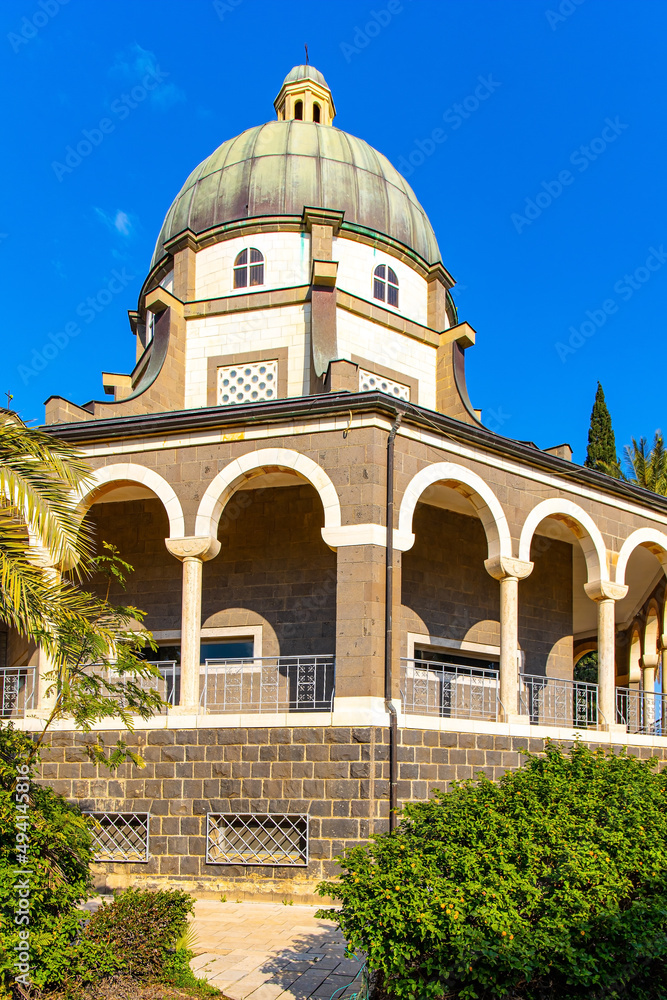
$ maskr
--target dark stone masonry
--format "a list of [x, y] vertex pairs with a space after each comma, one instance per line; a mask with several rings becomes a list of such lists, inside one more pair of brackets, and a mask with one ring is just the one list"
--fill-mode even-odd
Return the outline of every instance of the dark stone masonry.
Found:
[[[314, 902], [317, 882], [336, 873], [336, 855], [388, 827], [388, 729], [379, 728], [293, 728], [161, 730], [105, 734], [111, 743], [121, 735], [142, 754], [147, 766], [141, 769], [126, 764], [114, 775], [88, 762], [81, 748], [86, 736], [72, 732], [56, 733], [43, 756], [42, 779], [85, 811], [150, 812], [149, 862], [145, 863], [102, 863], [95, 865], [96, 887], [109, 889], [127, 885], [180, 886], [203, 896], [229, 892], [232, 898], [279, 899]], [[544, 739], [409, 729], [399, 730], [399, 802], [426, 800], [434, 790], [482, 773], [495, 780], [521, 764], [523, 750], [540, 753], [544, 748]], [[207, 813], [306, 813], [309, 818], [309, 864], [305, 867], [206, 864]], [[643, 759], [655, 756], [667, 762], [667, 750], [633, 746], [628, 752]]]

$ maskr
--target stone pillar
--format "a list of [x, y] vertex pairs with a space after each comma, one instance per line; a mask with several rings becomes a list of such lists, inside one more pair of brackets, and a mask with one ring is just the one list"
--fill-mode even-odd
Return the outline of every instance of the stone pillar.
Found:
[[518, 582], [531, 574], [534, 563], [500, 556], [485, 560], [485, 567], [491, 576], [498, 580], [500, 585], [500, 647], [499, 680], [500, 717], [503, 722], [528, 722], [528, 717], [519, 714], [518, 693], [519, 689], [518, 636]]
[[650, 727], [654, 725], [656, 716], [656, 699], [655, 682], [660, 661], [660, 654], [656, 652], [652, 654], [644, 654], [641, 661], [642, 665], [643, 709], [643, 721], [644, 727]]
[[627, 586], [612, 583], [608, 581], [593, 581], [586, 584], [584, 588], [587, 595], [598, 604], [598, 707], [600, 728], [610, 731], [618, 730], [625, 731], [627, 727], [616, 725], [616, 678], [615, 655], [616, 636], [615, 631], [615, 602], [623, 598], [627, 592]]
[[[37, 660], [36, 675], [34, 681], [34, 699], [33, 703], [39, 718], [47, 719], [56, 704], [56, 693], [47, 696], [47, 690], [55, 683], [55, 679], [47, 680], [47, 675], [53, 672], [55, 664], [42, 645], [37, 649]], [[42, 570], [45, 582], [57, 584], [61, 577], [61, 572], [54, 561], [49, 551], [40, 545], [30, 544], [29, 557], [31, 562]]]
[[165, 543], [169, 552], [183, 563], [181, 631], [181, 674], [180, 699], [178, 708], [172, 711], [176, 714], [197, 714], [199, 705], [200, 644], [202, 587], [202, 570], [203, 562], [215, 557], [220, 552], [220, 542], [215, 538], [190, 536], [179, 539], [166, 539]]

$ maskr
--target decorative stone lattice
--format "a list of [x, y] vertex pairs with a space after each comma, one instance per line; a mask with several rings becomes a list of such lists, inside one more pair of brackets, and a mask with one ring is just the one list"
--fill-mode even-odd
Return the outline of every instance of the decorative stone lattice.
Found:
[[381, 391], [398, 398], [409, 401], [410, 397], [410, 389], [408, 386], [391, 379], [385, 378], [369, 371], [359, 368], [359, 391]]
[[222, 366], [218, 368], [218, 405], [228, 405], [277, 399], [278, 362], [274, 360], [250, 363], [239, 365]]

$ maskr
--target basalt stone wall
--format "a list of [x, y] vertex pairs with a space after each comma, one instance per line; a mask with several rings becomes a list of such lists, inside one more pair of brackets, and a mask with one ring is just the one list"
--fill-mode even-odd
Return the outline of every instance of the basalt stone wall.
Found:
[[[44, 752], [42, 780], [86, 811], [150, 812], [150, 858], [146, 864], [98, 864], [94, 868], [99, 889], [136, 885], [148, 887], [179, 886], [199, 894], [227, 893], [230, 897], [315, 902], [314, 888], [320, 879], [336, 874], [335, 855], [388, 826], [388, 730], [380, 728], [296, 727], [291, 728], [165, 730], [121, 735], [139, 749], [147, 765], [143, 770], [125, 765], [115, 776], [87, 762], [81, 748], [85, 735], [70, 732], [54, 734], [51, 747]], [[425, 801], [435, 788], [446, 789], [450, 782], [483, 773], [495, 781], [507, 771], [521, 766], [523, 750], [544, 751], [543, 739], [402, 729], [399, 733], [399, 801]], [[206, 863], [206, 816], [207, 812], [308, 813], [310, 826], [309, 861], [308, 868], [212, 865]], [[641, 757], [657, 756], [667, 762], [667, 751], [632, 746], [628, 752]], [[120, 734], [115, 732], [104, 737], [114, 742]]]

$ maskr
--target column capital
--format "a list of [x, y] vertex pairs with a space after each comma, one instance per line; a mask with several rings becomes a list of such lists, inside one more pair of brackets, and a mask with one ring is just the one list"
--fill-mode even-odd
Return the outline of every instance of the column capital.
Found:
[[204, 562], [216, 557], [220, 550], [220, 541], [209, 536], [187, 536], [182, 538], [175, 539], [169, 538], [165, 539], [165, 544], [170, 554], [182, 561], [188, 558], [197, 558]]
[[628, 586], [609, 581], [597, 580], [585, 584], [584, 589], [588, 597], [595, 602], [599, 602], [603, 600], [611, 600], [615, 601], [623, 599], [626, 595], [628, 591]]
[[646, 669], [656, 669], [659, 665], [660, 659], [660, 655], [657, 653], [653, 654], [643, 654], [642, 659], [642, 667]]
[[520, 580], [527, 578], [532, 572], [534, 563], [500, 555], [492, 558], [486, 559], [484, 564], [487, 571], [494, 579], [499, 580], [510, 578], [514, 578]]

